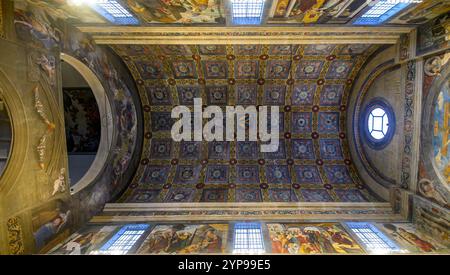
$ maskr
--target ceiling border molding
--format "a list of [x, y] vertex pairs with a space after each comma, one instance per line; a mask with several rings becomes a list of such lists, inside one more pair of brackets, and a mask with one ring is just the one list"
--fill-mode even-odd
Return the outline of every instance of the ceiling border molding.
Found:
[[410, 33], [413, 28], [405, 27], [340, 27], [332, 26], [324, 28], [325, 27], [210, 27], [206, 28], [200, 27], [183, 27], [183, 29], [171, 27], [122, 27], [118, 26], [105, 28], [100, 26], [77, 26], [80, 31], [91, 34], [97, 44], [181, 44], [190, 45], [197, 44], [296, 44], [361, 44], [362, 41], [367, 44], [395, 44], [399, 41], [401, 34]]
[[104, 210], [100, 216], [96, 216], [89, 222], [94, 223], [127, 222], [146, 222], [150, 221], [169, 222], [186, 221], [187, 217], [189, 221], [204, 221], [206, 216], [210, 221], [260, 220], [313, 221], [336, 220], [360, 220], [383, 221], [394, 221], [405, 220], [402, 216], [393, 212], [390, 203], [344, 203], [340, 202], [336, 203], [331, 202], [327, 203], [302, 202], [298, 203], [276, 203], [166, 203], [112, 203], [106, 204]]

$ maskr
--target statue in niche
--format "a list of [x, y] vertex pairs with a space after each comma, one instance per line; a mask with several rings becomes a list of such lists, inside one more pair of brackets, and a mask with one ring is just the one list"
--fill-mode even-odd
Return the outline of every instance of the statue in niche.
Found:
[[65, 177], [65, 168], [61, 168], [60, 173], [58, 178], [54, 181], [53, 188], [52, 196], [54, 196], [59, 192], [61, 193], [65, 192], [66, 188]]

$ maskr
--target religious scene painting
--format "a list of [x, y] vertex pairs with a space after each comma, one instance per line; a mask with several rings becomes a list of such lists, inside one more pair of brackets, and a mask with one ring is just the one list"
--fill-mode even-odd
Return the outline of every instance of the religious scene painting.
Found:
[[345, 23], [348, 21], [367, 5], [366, 0], [287, 0], [279, 0], [273, 2], [272, 12], [269, 19], [269, 23], [298, 23], [303, 24], [326, 23]]
[[434, 157], [435, 163], [438, 170], [444, 178], [448, 184], [450, 181], [450, 162], [449, 164], [450, 156], [450, 95], [449, 90], [450, 86], [449, 81], [443, 85], [442, 89], [438, 95], [436, 104], [434, 110], [434, 116], [433, 120], [434, 126], [433, 145]]
[[378, 227], [388, 234], [391, 239], [396, 242], [402, 247], [406, 249], [411, 253], [446, 253], [450, 252], [449, 247], [445, 247], [442, 245], [418, 232], [414, 225], [409, 223], [381, 223], [376, 225]]
[[61, 200], [55, 200], [33, 210], [32, 217], [32, 228], [36, 251], [44, 253], [48, 251], [60, 242], [66, 239], [70, 233], [70, 225], [72, 221], [72, 215], [68, 204]]
[[228, 230], [228, 224], [209, 224], [193, 225], [176, 224], [172, 225], [156, 225], [143, 243], [137, 251], [137, 254], [192, 254], [221, 253], [225, 252]]
[[63, 88], [64, 110], [65, 123], [67, 142], [67, 148], [69, 153], [96, 153], [100, 142], [100, 131], [101, 127], [100, 116], [95, 97], [90, 88]]
[[57, 246], [49, 252], [49, 254], [66, 255], [79, 255], [94, 254], [96, 249], [112, 234], [119, 227], [110, 225], [111, 226], [92, 226], [84, 228], [78, 232], [73, 234], [62, 244]]
[[345, 230], [339, 223], [326, 223], [284, 224], [274, 223], [272, 224], [267, 224], [270, 238], [272, 253], [283, 254], [325, 254], [336, 253], [340, 254], [363, 253], [365, 252], [358, 244]]
[[388, 23], [397, 24], [424, 24], [430, 20], [435, 18], [441, 14], [444, 14], [450, 11], [450, 2], [446, 1], [425, 0], [415, 6], [413, 6], [409, 9], [404, 12], [399, 14], [400, 15], [393, 19]]
[[220, 23], [224, 23], [225, 20], [222, 14], [221, 0], [152, 0], [148, 1], [138, 0], [127, 0], [126, 2], [131, 10], [145, 23], [180, 23], [184, 24], [197, 23], [211, 23], [215, 24]]

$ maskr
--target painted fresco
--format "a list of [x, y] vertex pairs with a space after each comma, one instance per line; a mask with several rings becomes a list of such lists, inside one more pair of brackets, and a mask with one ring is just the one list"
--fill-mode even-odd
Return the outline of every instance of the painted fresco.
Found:
[[450, 11], [450, 2], [448, 1], [426, 0], [418, 4], [412, 8], [407, 10], [403, 13], [402, 13], [397, 17], [391, 20], [389, 23], [398, 24], [423, 24], [432, 19], [433, 19], [442, 14], [444, 14]]
[[63, 88], [64, 112], [67, 147], [68, 153], [96, 153], [100, 142], [100, 134], [101, 127], [100, 120], [100, 116], [96, 100], [90, 88]]
[[225, 252], [227, 242], [228, 226], [227, 224], [217, 224], [189, 225], [178, 224], [174, 225], [157, 225], [152, 231], [137, 251], [137, 254], [195, 254], [199, 253], [203, 254], [208, 253], [221, 253]]
[[[145, 128], [144, 151], [141, 164], [132, 183], [122, 197], [121, 202], [219, 202], [327, 201], [356, 202], [376, 200], [363, 185], [352, 163], [345, 135], [346, 102], [357, 72], [366, 58], [378, 47], [367, 45], [320, 45], [139, 45], [135, 46], [117, 45], [113, 48], [125, 61], [138, 84], [144, 111]], [[192, 105], [194, 97], [201, 97], [210, 105], [278, 105], [280, 112], [280, 145], [276, 153], [260, 153], [260, 143], [244, 141], [188, 142], [176, 142], [169, 138], [171, 127], [175, 120], [170, 117], [170, 111], [177, 105]]]
[[450, 46], [449, 38], [450, 28], [450, 13], [438, 17], [423, 25], [418, 28], [417, 35], [417, 55], [425, 54], [429, 52], [438, 50], [446, 48]]
[[389, 237], [411, 253], [431, 253], [446, 252], [450, 251], [448, 247], [447, 248], [440, 244], [434, 240], [424, 235], [417, 231], [414, 225], [410, 223], [381, 223], [376, 225], [388, 234], [388, 238]]
[[358, 244], [344, 229], [339, 223], [322, 223], [300, 224], [281, 224], [275, 223], [273, 224], [267, 224], [272, 248], [272, 253], [289, 254], [320, 254], [337, 253], [341, 254], [358, 253], [364, 253], [364, 251]]
[[92, 254], [101, 244], [103, 244], [107, 237], [111, 236], [111, 233], [115, 231], [119, 227], [115, 226], [89, 226], [84, 228], [76, 233], [72, 234], [67, 240], [56, 247], [49, 252], [49, 254], [60, 254], [64, 255], [68, 254], [73, 255]]
[[69, 236], [72, 218], [72, 214], [67, 203], [61, 200], [55, 200], [33, 210], [32, 217], [32, 228], [35, 245], [35, 250], [39, 252], [45, 252], [59, 243]]
[[437, 101], [434, 110], [434, 116], [433, 121], [434, 125], [433, 144], [433, 153], [436, 167], [446, 180], [448, 185], [450, 182], [450, 136], [450, 95], [449, 91], [450, 87], [450, 83], [448, 80], [442, 88], [437, 97]]
[[347, 21], [366, 5], [366, 1], [356, 0], [294, 0], [288, 1], [284, 0], [274, 1], [273, 13], [269, 22], [272, 23], [301, 23], [305, 24], [322, 23], [335, 19], [339, 23], [345, 23], [346, 18]]
[[149, 23], [182, 23], [186, 24], [197, 23], [224, 23], [225, 19], [222, 15], [221, 4], [221, 0], [151, 0], [147, 1], [139, 0], [127, 0], [128, 7], [144, 22]]

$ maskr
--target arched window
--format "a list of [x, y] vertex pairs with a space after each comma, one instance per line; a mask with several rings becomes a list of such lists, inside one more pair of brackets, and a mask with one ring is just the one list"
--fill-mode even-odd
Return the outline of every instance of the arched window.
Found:
[[94, 73], [82, 62], [66, 54], [61, 54], [62, 64], [62, 84], [64, 100], [64, 108], [68, 162], [71, 194], [73, 194], [81, 190], [93, 182], [105, 166], [111, 144], [113, 129], [110, 120], [112, 117], [110, 104], [103, 87]]
[[0, 178], [4, 170], [5, 170], [10, 153], [10, 150], [12, 142], [12, 131], [11, 122], [8, 113], [7, 107], [4, 101], [0, 97]]
[[371, 101], [364, 109], [362, 118], [361, 123], [362, 135], [367, 144], [373, 149], [382, 149], [388, 145], [392, 138], [395, 131], [395, 116], [391, 106], [385, 100], [380, 98], [376, 98]]

